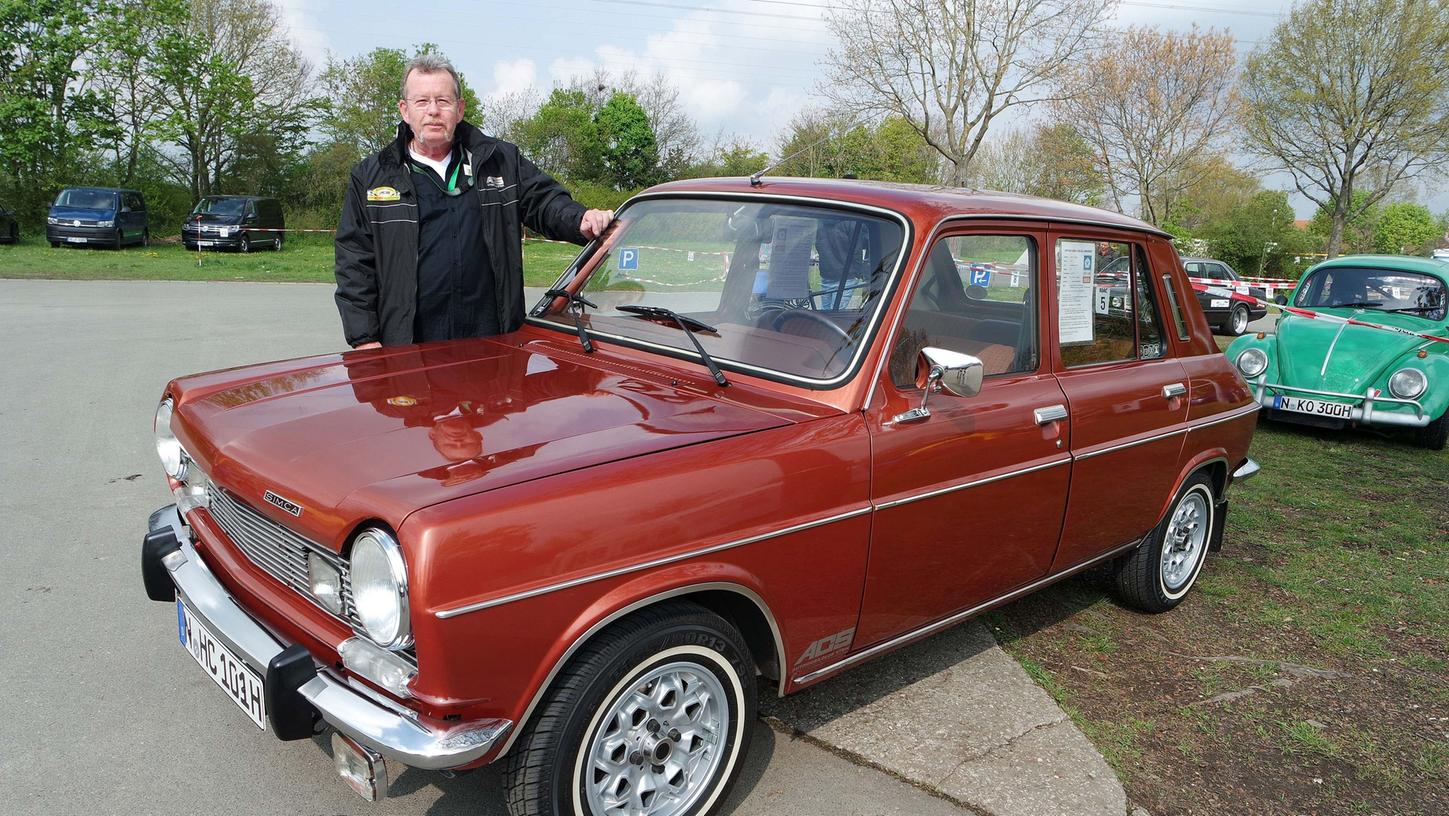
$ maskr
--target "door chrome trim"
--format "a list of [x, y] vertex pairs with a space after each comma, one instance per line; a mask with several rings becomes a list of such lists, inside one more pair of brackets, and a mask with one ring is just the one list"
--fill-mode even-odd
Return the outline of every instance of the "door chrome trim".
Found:
[[[606, 626], [631, 613], [647, 606], [673, 598], [705, 591], [725, 591], [740, 595], [753, 603], [765, 617], [772, 633], [781, 678], [788, 675], [783, 638], [775, 617], [762, 597], [743, 585], [727, 582], [710, 582], [675, 588], [638, 600], [615, 611], [594, 624], [577, 638], [554, 664], [498, 752], [495, 760], [507, 754], [553, 681], [567, 662], [581, 647]], [[784, 682], [779, 685], [779, 696], [783, 697]]]
[[614, 569], [487, 600], [451, 608], [439, 609], [433, 613], [436, 618], [445, 620], [461, 615], [578, 586], [589, 583], [643, 570], [675, 563], [844, 520], [872, 512], [873, 508], [868, 505], [858, 509], [765, 533]]
[[1169, 399], [1182, 396], [1187, 393], [1187, 386], [1183, 383], [1172, 383], [1162, 387], [1162, 396]]
[[1135, 447], [1186, 433], [1191, 430], [1191, 426], [1186, 426], [1130, 442], [1117, 444], [1084, 453], [1074, 454], [1074, 459], [1087, 459], [1124, 449]]
[[1078, 573], [1136, 547], [1141, 543], [1141, 539], [1113, 549], [1094, 558], [1055, 574], [1049, 575], [990, 600], [956, 613], [855, 653], [841, 660], [822, 668], [792, 679], [794, 684], [805, 684], [825, 675], [844, 669], [889, 650], [926, 637], [947, 628], [990, 608], [1000, 605], [1032, 592], [1044, 586]]
[[1250, 405], [1245, 406], [1230, 413], [1218, 416], [1206, 421], [1201, 421], [1188, 428], [1189, 432], [1199, 430], [1246, 416], [1257, 412], [1261, 410], [1262, 406], [1256, 402]]
[[875, 510], [883, 510], [957, 491], [963, 490], [1069, 463], [1073, 460], [1068, 455], [1063, 457], [1049, 462], [1012, 471], [947, 487], [935, 489], [886, 502], [876, 503]]

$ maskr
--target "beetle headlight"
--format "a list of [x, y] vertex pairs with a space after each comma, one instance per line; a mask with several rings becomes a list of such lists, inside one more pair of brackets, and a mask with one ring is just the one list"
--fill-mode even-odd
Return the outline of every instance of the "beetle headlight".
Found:
[[1268, 358], [1264, 351], [1255, 347], [1246, 349], [1237, 356], [1236, 365], [1241, 373], [1248, 378], [1253, 378], [1263, 373], [1268, 364]]
[[1427, 377], [1423, 371], [1413, 368], [1404, 368], [1395, 372], [1390, 378], [1388, 383], [1390, 394], [1401, 399], [1415, 399], [1423, 394], [1427, 388]]
[[397, 542], [390, 534], [378, 528], [367, 528], [355, 538], [351, 551], [350, 574], [353, 601], [366, 634], [376, 643], [390, 650], [401, 650], [411, 645], [405, 565]]
[[153, 427], [155, 432], [157, 453], [167, 474], [178, 481], [184, 481], [187, 470], [187, 457], [180, 444], [171, 431], [170, 424], [173, 412], [173, 401], [168, 397], [162, 400], [156, 411]]

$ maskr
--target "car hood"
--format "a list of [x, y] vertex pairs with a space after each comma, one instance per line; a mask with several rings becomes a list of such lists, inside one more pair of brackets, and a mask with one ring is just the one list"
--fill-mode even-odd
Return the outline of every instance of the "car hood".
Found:
[[95, 220], [109, 218], [114, 213], [113, 209], [70, 207], [51, 207], [49, 211], [50, 217], [67, 220]]
[[[1416, 338], [1378, 329], [1296, 316], [1289, 314], [1281, 318], [1277, 328], [1277, 350], [1283, 384], [1330, 391], [1359, 394], [1384, 378], [1389, 367], [1424, 341]], [[1421, 331], [1425, 329], [1427, 322], [1405, 315], [1334, 310], [1332, 314]]]
[[[224, 371], [178, 380], [171, 389], [181, 395], [173, 424], [184, 444], [209, 470], [214, 480], [257, 508], [338, 547], [350, 526], [373, 516], [397, 525], [412, 511], [439, 502], [584, 467], [787, 424], [789, 420], [603, 364], [492, 341], [471, 340], [394, 350], [337, 355]], [[266, 490], [302, 507], [303, 515], [291, 519], [261, 501]]]
[[207, 224], [236, 225], [240, 224], [243, 216], [239, 215], [232, 215], [205, 213], [193, 214], [187, 216], [185, 223], [190, 224]]

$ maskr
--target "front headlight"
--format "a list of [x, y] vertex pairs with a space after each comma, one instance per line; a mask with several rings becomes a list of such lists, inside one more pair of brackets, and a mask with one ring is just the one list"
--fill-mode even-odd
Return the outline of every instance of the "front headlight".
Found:
[[153, 425], [156, 439], [156, 448], [166, 473], [175, 480], [184, 481], [187, 470], [187, 458], [180, 443], [172, 433], [170, 426], [173, 410], [173, 401], [168, 397], [161, 401], [156, 412]]
[[1269, 363], [1266, 353], [1258, 348], [1248, 348], [1239, 354], [1235, 364], [1244, 376], [1251, 379], [1263, 373]]
[[1401, 399], [1415, 399], [1423, 394], [1427, 388], [1427, 377], [1421, 370], [1412, 368], [1404, 368], [1395, 372], [1390, 378], [1388, 383], [1390, 394]]
[[56, 225], [60, 223], [60, 219], [52, 216], [47, 216], [47, 225]]
[[115, 223], [114, 220], [101, 220], [97, 222], [97, 227], [108, 228], [113, 227]]
[[354, 539], [351, 553], [350, 576], [353, 601], [366, 634], [377, 644], [394, 651], [407, 648], [411, 643], [405, 567], [399, 545], [391, 535], [379, 528], [367, 528]]

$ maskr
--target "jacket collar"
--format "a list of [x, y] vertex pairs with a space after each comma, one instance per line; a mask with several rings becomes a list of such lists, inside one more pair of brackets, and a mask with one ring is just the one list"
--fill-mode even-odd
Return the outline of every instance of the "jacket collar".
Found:
[[[471, 159], [470, 164], [475, 168], [488, 159], [496, 147], [498, 141], [486, 134], [465, 120], [460, 122], [455, 130], [455, 144], [461, 144], [467, 154]], [[404, 166], [407, 156], [407, 150], [413, 134], [406, 122], [399, 122], [396, 139], [380, 152], [379, 158], [382, 163], [397, 166]]]

